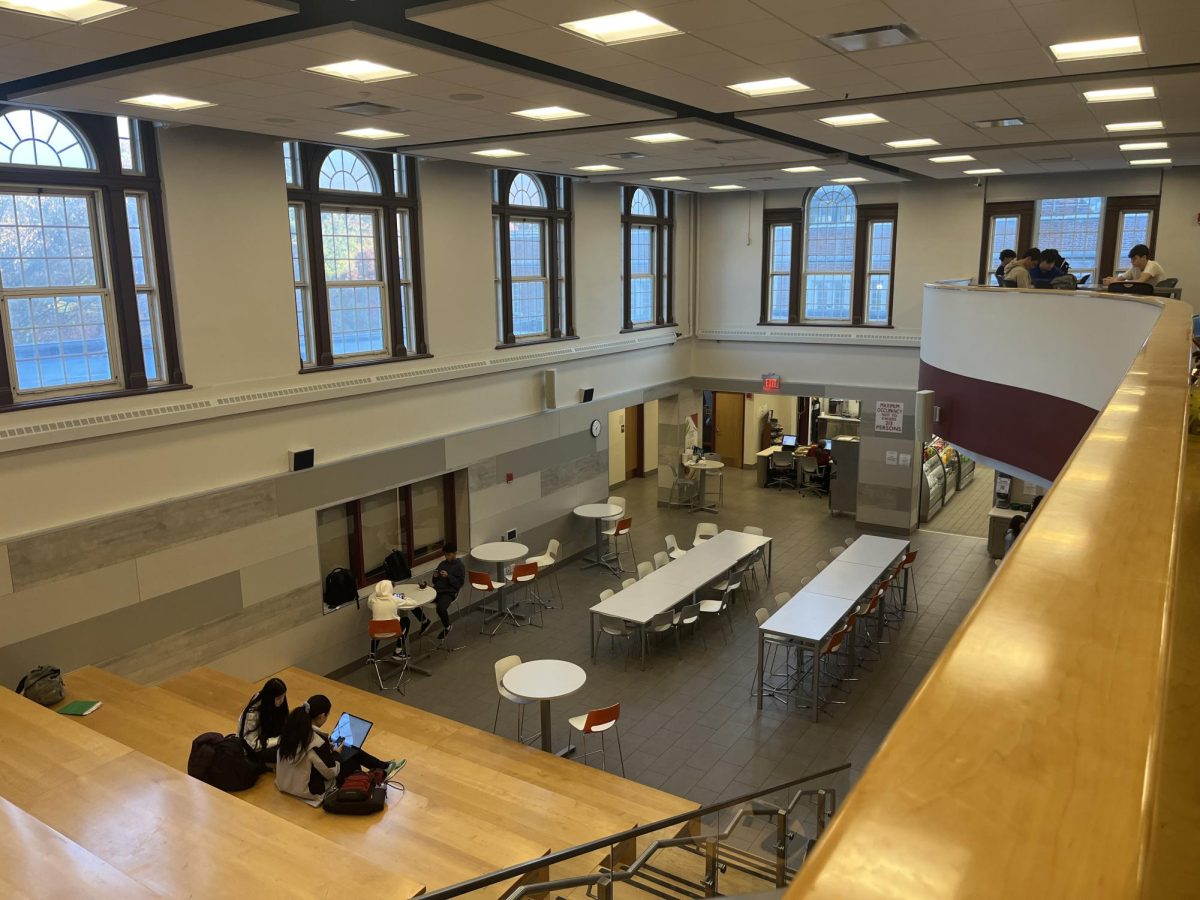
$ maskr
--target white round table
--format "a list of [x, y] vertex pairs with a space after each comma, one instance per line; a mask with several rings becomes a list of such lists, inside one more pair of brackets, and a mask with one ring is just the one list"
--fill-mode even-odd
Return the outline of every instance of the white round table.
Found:
[[[541, 748], [547, 752], [552, 752], [552, 736], [551, 701], [572, 695], [581, 689], [586, 681], [586, 671], [578, 665], [564, 660], [544, 659], [526, 662], [512, 668], [504, 676], [502, 682], [506, 690], [518, 697], [539, 702], [541, 723]], [[568, 755], [574, 748], [569, 746], [558, 755]]]
[[501, 583], [505, 580], [504, 575], [504, 564], [521, 560], [529, 555], [529, 549], [526, 545], [513, 541], [500, 541], [485, 543], [472, 548], [470, 552], [472, 557], [483, 562], [495, 563], [497, 583]]
[[717, 505], [706, 505], [707, 495], [707, 475], [709, 471], [723, 469], [725, 464], [718, 460], [701, 459], [691, 462], [684, 462], [686, 467], [699, 471], [700, 475], [696, 504], [692, 511], [706, 511], [715, 513], [719, 511]]
[[622, 508], [616, 504], [602, 503], [592, 503], [578, 506], [573, 509], [574, 514], [580, 517], [593, 519], [595, 524], [595, 559], [584, 558], [584, 568], [603, 565], [615, 574], [620, 573], [604, 560], [602, 544], [602, 524], [603, 520], [620, 516], [623, 512]]
[[[406, 583], [393, 586], [394, 594], [405, 594], [404, 599], [398, 601], [397, 607], [398, 611], [410, 611], [434, 602], [436, 598], [436, 590], [429, 586], [422, 588], [416, 583]], [[408, 668], [420, 674], [431, 676], [432, 672], [416, 664], [431, 656], [431, 650], [410, 657]], [[417, 634], [417, 639], [422, 636]]]

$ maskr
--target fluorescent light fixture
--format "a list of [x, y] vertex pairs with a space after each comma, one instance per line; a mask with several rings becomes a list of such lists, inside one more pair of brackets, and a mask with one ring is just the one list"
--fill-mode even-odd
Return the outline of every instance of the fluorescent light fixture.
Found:
[[948, 155], [928, 158], [930, 162], [942, 164], [974, 161], [976, 158], [968, 154], [958, 154], [954, 155]]
[[214, 104], [206, 101], [198, 100], [172, 95], [159, 93], [139, 96], [119, 101], [125, 104], [178, 111], [184, 111], [213, 106]]
[[674, 176], [662, 176], [649, 179], [656, 182], [666, 183], [686, 181], [690, 179], [683, 176], [672, 175]]
[[1127, 152], [1139, 151], [1160, 150], [1168, 149], [1169, 145], [1167, 141], [1153, 141], [1149, 142], [1139, 142], [1120, 144], [1119, 150]]
[[787, 167], [782, 169], [782, 171], [795, 174], [821, 172], [825, 170], [823, 168], [813, 165], [803, 165], [801, 166]]
[[640, 11], [632, 10], [625, 12], [562, 23], [560, 27], [593, 41], [609, 45], [681, 34], [680, 30]]
[[672, 132], [654, 133], [630, 137], [631, 140], [645, 143], [656, 144], [686, 141], [690, 141], [691, 138]]
[[591, 172], [596, 173], [618, 171], [622, 170], [622, 167], [606, 164], [594, 164], [575, 167], [577, 171]]
[[1164, 122], [1155, 120], [1153, 121], [1131, 122], [1106, 124], [1105, 127], [1108, 132], [1123, 132], [1134, 131], [1155, 130], [1164, 128]]
[[811, 87], [789, 77], [776, 78], [726, 85], [729, 89], [750, 97], [761, 97], [807, 91], [813, 90]]
[[47, 18], [81, 24], [85, 24], [129, 11], [131, 6], [104, 0], [0, 0], [0, 10], [7, 10], [35, 15]]
[[721, 185], [714, 185], [710, 187], [711, 190], [718, 191], [727, 191], [744, 190], [743, 186], [735, 184], [723, 184]]
[[354, 59], [336, 63], [309, 67], [307, 71], [362, 83], [371, 83], [412, 76], [416, 73], [360, 59]]
[[969, 175], [990, 175], [1003, 173], [1003, 170], [999, 168], [982, 168], [978, 169], [964, 170], [964, 174]]
[[847, 127], [874, 124], [886, 123], [887, 120], [873, 113], [856, 113], [829, 117], [820, 119], [821, 122], [836, 127]]
[[476, 155], [489, 158], [509, 158], [520, 157], [528, 155], [527, 153], [504, 148], [493, 148], [491, 149], [476, 151], [472, 151], [472, 155]]
[[382, 140], [392, 138], [400, 138], [407, 137], [407, 134], [373, 127], [363, 127], [361, 128], [338, 132], [339, 135], [355, 138], [371, 140]]
[[1135, 159], [1129, 160], [1130, 165], [1169, 165], [1173, 163], [1172, 158], [1145, 158], [1143, 159]]
[[1106, 58], [1138, 54], [1142, 52], [1141, 37], [1134, 35], [1113, 38], [1055, 44], [1050, 46], [1050, 50], [1058, 62]]
[[1153, 86], [1135, 87], [1086, 91], [1082, 94], [1088, 103], [1096, 103], [1156, 99], [1156, 92]]
[[539, 121], [552, 121], [584, 117], [588, 117], [589, 114], [558, 106], [547, 106], [549, 107], [534, 108], [513, 112], [512, 115]]
[[929, 138], [916, 138], [886, 142], [886, 145], [895, 149], [913, 149], [940, 145], [939, 141]]
[[842, 184], [848, 184], [865, 183], [869, 180], [864, 177], [855, 176], [853, 177], [847, 177], [831, 179], [831, 183]]

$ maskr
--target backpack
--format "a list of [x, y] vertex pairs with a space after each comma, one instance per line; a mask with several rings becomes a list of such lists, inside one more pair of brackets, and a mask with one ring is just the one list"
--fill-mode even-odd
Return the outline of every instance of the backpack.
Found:
[[241, 739], [236, 735], [224, 735], [214, 732], [200, 734], [193, 741], [187, 764], [187, 773], [191, 776], [223, 791], [238, 792], [254, 786], [263, 769], [247, 757]]
[[62, 700], [65, 694], [65, 686], [60, 670], [56, 667], [43, 665], [35, 668], [28, 673], [21, 679], [16, 688], [16, 692], [40, 704], [48, 706], [55, 704]]
[[324, 601], [327, 607], [334, 608], [353, 602], [358, 606], [359, 597], [356, 581], [353, 575], [349, 570], [342, 568], [335, 568], [329, 572], [325, 579], [324, 594]]
[[412, 577], [412, 573], [402, 552], [397, 549], [390, 552], [384, 560], [384, 566], [388, 579], [396, 584], [408, 581]]
[[383, 770], [376, 769], [366, 774], [355, 774], [347, 777], [341, 787], [326, 795], [322, 803], [322, 808], [328, 813], [342, 815], [368, 815], [383, 811], [386, 803], [386, 791], [385, 774]]
[[1078, 280], [1075, 275], [1067, 274], [1063, 274], [1052, 279], [1049, 285], [1051, 289], [1068, 290], [1076, 290], [1078, 287]]
[[1107, 286], [1107, 292], [1144, 295], [1154, 295], [1154, 287], [1147, 282], [1114, 282]]

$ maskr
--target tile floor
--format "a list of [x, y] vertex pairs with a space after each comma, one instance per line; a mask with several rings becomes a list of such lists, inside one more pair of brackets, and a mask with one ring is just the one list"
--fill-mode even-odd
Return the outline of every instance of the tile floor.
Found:
[[[835, 785], [845, 792], [875, 751], [928, 668], [975, 601], [993, 570], [981, 538], [921, 531], [912, 540], [921, 553], [916, 569], [921, 607], [883, 649], [883, 658], [853, 686], [848, 702], [814, 724], [806, 711], [788, 711], [769, 699], [760, 713], [749, 694], [755, 666], [754, 618], [739, 605], [731, 639], [719, 623], [703, 622], [707, 643], [684, 635], [679, 658], [672, 640], [651, 654], [645, 672], [603, 643], [596, 664], [590, 663], [588, 609], [603, 589], [617, 586], [617, 579], [596, 569], [582, 570], [578, 561], [565, 563], [559, 575], [566, 608], [546, 613], [544, 628], [503, 629], [495, 638], [478, 634], [480, 617], [474, 613], [455, 627], [455, 638], [467, 648], [448, 656], [439, 653], [429, 661], [433, 677], [412, 676], [400, 701], [489, 730], [497, 707], [493, 661], [513, 653], [525, 659], [562, 658], [585, 667], [589, 681], [577, 695], [554, 704], [554, 744], [562, 747], [568, 740], [567, 717], [616, 702], [622, 705], [620, 725], [627, 777], [700, 802], [734, 796], [849, 760], [854, 768]], [[644, 560], [663, 547], [663, 535], [672, 532], [688, 547], [697, 521], [716, 521], [722, 529], [758, 525], [774, 538], [774, 572], [755, 608], [780, 591], [795, 592], [831, 547], [858, 533], [852, 519], [830, 517], [824, 500], [755, 487], [753, 471], [726, 471], [724, 507], [717, 516], [657, 507], [655, 479], [635, 479], [613, 492], [625, 496], [633, 518], [637, 558]], [[337, 674], [346, 683], [374, 690], [374, 673], [362, 664]], [[500, 710], [500, 732], [516, 737], [516, 708], [505, 702]], [[526, 720], [527, 733], [537, 729], [536, 711]], [[616, 756], [609, 752], [608, 768], [616, 770]]]

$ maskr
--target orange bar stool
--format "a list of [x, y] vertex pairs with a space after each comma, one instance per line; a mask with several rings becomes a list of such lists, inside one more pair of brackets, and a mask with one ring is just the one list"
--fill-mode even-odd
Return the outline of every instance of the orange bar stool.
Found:
[[[607, 731], [612, 730], [616, 740], [622, 776], [626, 776], [619, 734], [618, 722], [620, 714], [620, 703], [608, 707], [590, 710], [587, 714], [569, 718], [568, 722], [571, 728], [582, 735], [583, 753], [580, 758], [585, 762], [590, 755], [601, 754], [603, 768], [607, 769], [605, 738]], [[587, 752], [587, 736], [599, 734], [601, 739], [601, 748], [596, 751]]]

